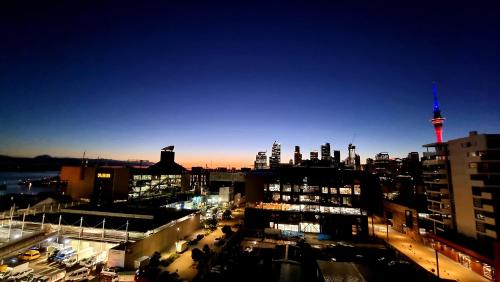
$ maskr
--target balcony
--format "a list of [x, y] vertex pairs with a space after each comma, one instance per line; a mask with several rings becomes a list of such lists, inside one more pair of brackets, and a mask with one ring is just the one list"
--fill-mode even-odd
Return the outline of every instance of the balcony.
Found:
[[487, 192], [481, 192], [481, 195], [473, 195], [473, 197], [484, 199], [492, 200], [491, 199], [493, 198], [491, 193]]
[[477, 207], [474, 208], [480, 210], [484, 211], [493, 212], [494, 212], [494, 207], [492, 205], [488, 205], [484, 204], [481, 208]]

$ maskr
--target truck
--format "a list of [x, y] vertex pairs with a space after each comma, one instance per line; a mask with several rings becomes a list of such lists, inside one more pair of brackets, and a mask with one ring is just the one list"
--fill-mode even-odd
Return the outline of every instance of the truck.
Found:
[[186, 249], [187, 251], [188, 246], [188, 242], [184, 240], [180, 240], [180, 241], [175, 242], [176, 247], [176, 251], [177, 253], [181, 253], [185, 251]]
[[37, 273], [37, 277], [32, 281], [37, 282], [56, 282], [64, 280], [64, 279], [66, 275], [66, 270], [57, 268], [50, 268]]

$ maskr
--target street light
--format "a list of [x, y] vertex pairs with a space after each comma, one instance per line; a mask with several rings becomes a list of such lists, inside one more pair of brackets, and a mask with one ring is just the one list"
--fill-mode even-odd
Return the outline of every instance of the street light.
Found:
[[434, 250], [435, 248], [436, 263], [437, 277], [440, 278], [439, 267], [438, 251], [437, 243], [435, 243]]
[[179, 233], [180, 229], [181, 228], [177, 227], [177, 241], [179, 241]]

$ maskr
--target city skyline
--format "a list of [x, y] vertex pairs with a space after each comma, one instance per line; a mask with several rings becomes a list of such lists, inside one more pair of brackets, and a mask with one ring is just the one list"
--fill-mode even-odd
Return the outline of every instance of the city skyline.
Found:
[[413, 151], [422, 152], [421, 145], [435, 141], [431, 120], [433, 106], [432, 81], [436, 82], [440, 106], [446, 121], [443, 136], [445, 141], [463, 136], [473, 129], [485, 134], [500, 131], [500, 114], [496, 106], [500, 101], [500, 85], [494, 81], [500, 74], [497, 66], [499, 62], [496, 10], [486, 4], [470, 7], [440, 3], [426, 4], [410, 8], [396, 5], [380, 7], [374, 4], [362, 8], [352, 5], [291, 3], [287, 5], [258, 3], [250, 5], [219, 2], [200, 6], [169, 3], [122, 5], [111, 1], [97, 6], [91, 3], [74, 2], [48, 6], [34, 4], [28, 11], [21, 5], [4, 7], [7, 12], [0, 29], [7, 43], [1, 46], [0, 91], [6, 105], [0, 113], [0, 154], [19, 156], [49, 155], [79, 157], [86, 151], [89, 157], [158, 160], [157, 151], [165, 145], [175, 144], [178, 162], [186, 166], [220, 166], [251, 167], [257, 151], [270, 150], [273, 139], [282, 143], [282, 163], [292, 159], [294, 146], [299, 144], [305, 157], [328, 141], [345, 159], [348, 143], [355, 144], [362, 161], [380, 152], [388, 152], [395, 157], [403, 157]]

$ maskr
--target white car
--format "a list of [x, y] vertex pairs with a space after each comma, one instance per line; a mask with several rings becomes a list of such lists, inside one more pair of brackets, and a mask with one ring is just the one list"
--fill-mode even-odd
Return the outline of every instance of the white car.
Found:
[[33, 273], [34, 270], [31, 268], [27, 268], [22, 270], [21, 270], [15, 273], [11, 273], [13, 274], [7, 279], [10, 280], [20, 280], [25, 277], [32, 273]]
[[79, 265], [83, 267], [92, 268], [96, 263], [96, 258], [95, 256], [91, 256], [86, 258], [85, 258], [79, 261]]
[[62, 261], [62, 264], [64, 264], [64, 266], [68, 268], [72, 267], [78, 263], [78, 260], [76, 255], [72, 255], [74, 256], [71, 256], [67, 258]]
[[89, 273], [90, 273], [90, 269], [85, 267], [83, 267], [76, 270], [72, 271], [66, 274], [65, 281], [80, 281], [88, 279]]

